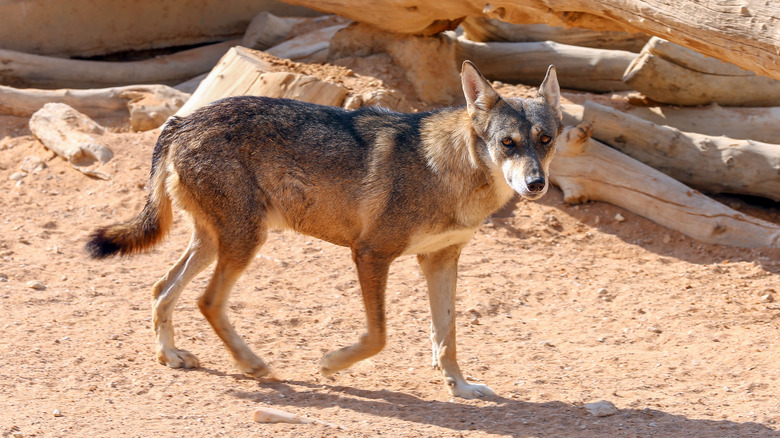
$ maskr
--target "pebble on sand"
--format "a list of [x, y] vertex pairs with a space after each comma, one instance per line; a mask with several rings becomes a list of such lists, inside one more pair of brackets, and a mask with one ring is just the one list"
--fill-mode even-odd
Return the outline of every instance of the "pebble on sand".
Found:
[[41, 291], [46, 289], [46, 285], [42, 282], [40, 281], [34, 280], [26, 283], [27, 287], [32, 289]]
[[618, 413], [618, 409], [616, 408], [614, 404], [608, 401], [602, 400], [602, 401], [590, 403], [586, 403], [585, 406], [589, 413], [594, 416], [599, 417], [610, 416]]

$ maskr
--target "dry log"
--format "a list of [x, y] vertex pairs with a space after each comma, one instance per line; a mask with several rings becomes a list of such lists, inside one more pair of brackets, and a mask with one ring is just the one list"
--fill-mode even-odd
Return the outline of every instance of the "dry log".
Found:
[[[690, 107], [668, 106], [643, 106], [633, 105], [621, 107], [621, 112], [661, 125], [671, 126], [685, 132], [694, 132], [711, 136], [722, 136], [738, 139], [749, 139], [765, 143], [780, 144], [780, 130], [777, 126], [780, 115], [780, 107], [722, 107], [716, 104], [704, 106]], [[581, 123], [584, 109], [583, 105], [573, 104], [561, 104], [565, 125], [572, 126]], [[578, 101], [584, 96], [571, 93], [563, 93], [565, 98]]]
[[72, 164], [74, 168], [89, 176], [104, 179], [111, 179], [110, 175], [100, 171], [98, 167], [108, 162], [113, 156], [111, 150], [101, 144], [95, 137], [104, 134], [104, 128], [85, 115], [62, 103], [48, 103], [30, 117], [29, 127], [33, 135], [46, 147]]
[[70, 0], [62, 2], [47, 0], [25, 0], [21, 1], [0, 1], [0, 15], [2, 22], [0, 29], [0, 48], [41, 55], [64, 57], [75, 56], [86, 57], [127, 51], [188, 46], [238, 38], [243, 34], [250, 19], [263, 10], [281, 16], [315, 16], [320, 14], [312, 10], [274, 0], [165, 0], [102, 1], [88, 0]]
[[713, 200], [662, 173], [631, 158], [591, 138], [589, 125], [581, 125], [566, 129], [558, 141], [556, 154], [551, 164], [551, 180], [563, 190], [565, 201], [573, 204], [591, 200], [604, 201], [621, 207], [702, 242], [741, 247], [780, 247], [780, 226], [743, 214]]
[[290, 59], [297, 62], [310, 63], [324, 63], [327, 59], [331, 40], [336, 33], [348, 25], [344, 24], [328, 27], [304, 34], [281, 43], [267, 50], [268, 53], [277, 57], [282, 58]]
[[497, 4], [486, 4], [484, 0], [460, 0], [418, 1], [376, 0], [368, 8], [362, 0], [286, 0], [292, 3], [339, 15], [395, 32], [430, 35], [453, 28], [467, 16], [481, 16], [518, 24], [529, 23], [544, 23], [555, 26], [582, 27], [597, 30], [639, 32], [657, 36], [758, 73], [780, 79], [778, 54], [780, 50], [780, 21], [773, 18], [780, 16], [780, 2], [761, 0], [745, 0], [738, 3], [718, 0], [687, 0], [672, 2], [665, 0], [538, 0], [531, 2], [524, 0], [503, 1]]
[[780, 121], [780, 107], [722, 107], [716, 104], [694, 107], [660, 106], [649, 107], [631, 106], [625, 113], [662, 125], [672, 126], [682, 131], [693, 132], [713, 136], [724, 136], [737, 139], [750, 139], [765, 143], [780, 144], [780, 129], [777, 125]]
[[764, 197], [780, 202], [780, 145], [683, 132], [675, 128], [657, 125], [653, 123], [592, 102], [587, 102], [584, 107], [583, 122], [593, 125], [593, 136], [630, 156], [694, 188], [708, 192], [741, 194]]
[[567, 28], [559, 26], [549, 26], [545, 24], [513, 24], [499, 20], [480, 17], [467, 17], [461, 24], [466, 39], [477, 42], [522, 42], [551, 41], [563, 44], [601, 49], [629, 51], [639, 53], [651, 36], [640, 33], [605, 31], [601, 32], [580, 28]]
[[160, 84], [173, 85], [210, 70], [231, 46], [237, 45], [237, 41], [227, 41], [142, 61], [126, 62], [113, 62], [74, 60], [41, 56], [0, 49], [0, 84], [23, 88], [95, 88], [142, 84]]
[[623, 79], [627, 85], [658, 102], [676, 105], [699, 105], [713, 103], [732, 106], [769, 106], [780, 105], [780, 81], [743, 70], [733, 65], [700, 54], [694, 51], [658, 38], [652, 38], [626, 71]]
[[573, 46], [551, 42], [521, 42], [515, 43], [497, 42], [481, 43], [459, 38], [457, 55], [458, 64], [467, 59], [475, 63], [483, 74], [489, 79], [512, 83], [538, 84], [543, 80], [550, 64], [554, 64], [559, 73], [558, 78], [561, 87], [570, 89], [597, 92], [628, 90], [629, 88], [623, 81], [623, 73], [636, 57], [635, 53], [618, 50], [607, 50]]
[[140, 85], [120, 87], [82, 90], [66, 89], [52, 90], [22, 89], [0, 86], [0, 114], [6, 114], [25, 117], [29, 117], [47, 103], [64, 103], [92, 118], [109, 117], [129, 117], [131, 127], [138, 131], [153, 129], [159, 126], [186, 102], [190, 95], [164, 85]]
[[285, 40], [296, 25], [304, 22], [307, 19], [299, 17], [279, 17], [268, 12], [264, 11], [256, 15], [250, 23], [241, 41], [241, 46], [257, 50], [264, 50], [277, 45]]
[[230, 49], [203, 81], [187, 102], [175, 115], [184, 116], [213, 101], [225, 97], [241, 95], [253, 95], [288, 98], [326, 105], [341, 106], [347, 93], [346, 89], [341, 85], [325, 82], [311, 76], [294, 73], [277, 71], [263, 59], [264, 53], [238, 46]]
[[378, 53], [385, 53], [391, 57], [394, 63], [404, 70], [406, 77], [413, 86], [418, 97], [425, 102], [446, 105], [463, 102], [462, 88], [459, 76], [460, 64], [456, 62], [456, 54], [457, 41], [453, 35], [442, 34], [429, 37], [399, 34], [385, 31], [362, 23], [353, 23], [337, 32], [331, 41], [328, 60], [333, 61], [341, 58], [354, 56], [363, 57]]

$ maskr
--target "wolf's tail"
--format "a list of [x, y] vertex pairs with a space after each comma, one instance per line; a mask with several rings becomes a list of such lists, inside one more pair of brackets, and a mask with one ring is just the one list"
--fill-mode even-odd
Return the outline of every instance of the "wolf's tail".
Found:
[[101, 228], [95, 231], [86, 245], [86, 249], [92, 258], [101, 259], [116, 255], [131, 255], [149, 248], [160, 242], [170, 229], [173, 219], [171, 198], [166, 190], [166, 180], [168, 176], [168, 153], [171, 142], [175, 133], [179, 128], [181, 120], [177, 116], [168, 120], [157, 141], [153, 154], [151, 173], [146, 204], [138, 216], [130, 221]]

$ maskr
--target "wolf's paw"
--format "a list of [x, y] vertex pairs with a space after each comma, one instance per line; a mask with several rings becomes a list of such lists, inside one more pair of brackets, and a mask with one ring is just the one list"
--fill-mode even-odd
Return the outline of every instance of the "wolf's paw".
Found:
[[164, 350], [158, 351], [158, 360], [164, 365], [174, 368], [183, 368], [187, 369], [191, 368], [195, 368], [199, 366], [199, 361], [196, 356], [188, 351], [174, 348], [175, 349]]
[[266, 364], [261, 361], [261, 363], [250, 366], [246, 366], [240, 367], [241, 371], [250, 376], [257, 379], [264, 378], [272, 377], [270, 368]]
[[462, 383], [461, 384], [454, 386], [451, 391], [454, 396], [466, 399], [470, 399], [482, 397], [496, 396], [495, 392], [486, 385]]

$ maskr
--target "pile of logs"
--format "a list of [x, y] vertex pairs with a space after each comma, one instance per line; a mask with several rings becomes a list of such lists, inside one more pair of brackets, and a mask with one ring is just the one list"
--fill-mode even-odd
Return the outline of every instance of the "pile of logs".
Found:
[[[599, 200], [613, 203], [704, 242], [747, 247], [780, 247], [780, 226], [744, 215], [699, 192], [754, 195], [780, 202], [780, 106], [780, 82], [646, 34], [505, 23], [494, 18], [515, 17], [516, 11], [487, 10], [480, 17], [432, 22], [416, 34], [392, 32], [399, 23], [387, 22], [384, 29], [334, 16], [312, 18], [278, 17], [263, 11], [253, 19], [242, 38], [148, 60], [123, 63], [61, 59], [1, 50], [0, 113], [31, 117], [30, 127], [36, 137], [82, 172], [92, 177], [110, 178], [98, 168], [112, 157], [94, 138], [103, 134], [102, 126], [84, 121], [91, 117], [125, 117], [134, 131], [158, 128], [170, 115], [184, 116], [218, 98], [247, 94], [289, 98], [352, 109], [365, 105], [379, 105], [401, 110], [405, 105], [397, 90], [381, 87], [357, 92], [327, 78], [288, 70], [295, 63], [338, 63], [345, 58], [385, 56], [402, 69], [418, 100], [432, 106], [462, 103], [459, 67], [464, 59], [473, 60], [489, 80], [538, 86], [550, 64], [556, 64], [562, 88], [611, 94], [598, 100], [611, 106], [594, 103], [588, 94], [565, 92], [564, 121], [567, 126], [551, 168], [553, 182], [562, 188], [567, 203]], [[344, 16], [370, 23], [365, 15], [353, 12]], [[460, 24], [463, 32], [443, 31]], [[754, 60], [739, 65], [755, 67]], [[316, 1], [299, 1], [303, 4], [321, 4]], [[26, 85], [37, 89], [11, 88]]]

